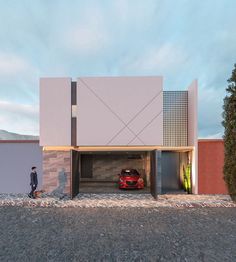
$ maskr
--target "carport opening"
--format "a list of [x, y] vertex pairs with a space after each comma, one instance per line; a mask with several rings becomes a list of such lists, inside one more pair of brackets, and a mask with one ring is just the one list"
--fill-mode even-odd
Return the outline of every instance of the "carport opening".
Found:
[[[176, 194], [191, 193], [191, 182], [192, 178], [191, 169], [191, 163], [192, 153], [187, 151], [183, 152], [171, 151], [163, 151], [156, 154], [156, 150], [152, 151], [138, 152], [139, 151], [125, 152], [121, 151], [117, 152], [79, 152], [74, 150], [72, 153], [72, 168], [71, 191], [71, 196], [72, 198], [79, 193], [129, 193], [134, 194], [151, 193], [154, 198], [157, 198], [157, 194], [163, 194], [167, 193]], [[124, 189], [120, 188], [120, 177], [121, 171], [126, 169], [130, 170], [135, 168], [144, 182], [144, 187], [141, 189], [136, 189], [134, 185], [132, 189], [128, 188]], [[189, 193], [186, 189], [186, 186], [189, 190]], [[131, 183], [133, 186], [135, 183]]]
[[[135, 194], [150, 193], [150, 154], [146, 152], [87, 152], [85, 153], [81, 153], [80, 158], [80, 174], [79, 193], [126, 193]], [[123, 169], [128, 170], [133, 169], [137, 170], [137, 171], [144, 182], [144, 189], [139, 189], [135, 188], [135, 186], [131, 189], [119, 189], [119, 183], [120, 177], [119, 175]]]

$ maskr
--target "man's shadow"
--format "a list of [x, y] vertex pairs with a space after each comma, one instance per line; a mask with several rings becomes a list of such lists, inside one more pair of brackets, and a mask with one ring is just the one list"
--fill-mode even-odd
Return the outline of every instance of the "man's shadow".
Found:
[[60, 197], [61, 200], [65, 195], [64, 191], [67, 183], [67, 177], [65, 171], [65, 170], [63, 167], [60, 172], [59, 170], [58, 176], [58, 180], [59, 184], [57, 188], [52, 191], [51, 194], [56, 196]]

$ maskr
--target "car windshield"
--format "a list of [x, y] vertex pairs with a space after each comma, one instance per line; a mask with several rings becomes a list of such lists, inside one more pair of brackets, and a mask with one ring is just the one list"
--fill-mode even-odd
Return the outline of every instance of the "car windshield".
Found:
[[122, 170], [121, 175], [126, 176], [135, 176], [139, 175], [137, 171], [135, 170]]

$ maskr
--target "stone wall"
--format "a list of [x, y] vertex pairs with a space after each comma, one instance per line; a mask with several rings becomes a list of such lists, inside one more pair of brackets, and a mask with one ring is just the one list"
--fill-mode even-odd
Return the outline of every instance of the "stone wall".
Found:
[[70, 170], [71, 160], [70, 151], [43, 151], [43, 189], [48, 193], [54, 193], [58, 194], [65, 193], [69, 194], [70, 192], [70, 183], [71, 175]]
[[117, 155], [113, 154], [115, 155], [94, 155], [93, 158], [93, 179], [96, 180], [104, 180], [115, 181], [119, 180], [117, 174], [121, 173], [121, 169], [130, 168], [136, 169], [139, 173], [145, 176], [145, 154], [141, 154], [136, 156], [135, 155], [131, 157], [127, 155]]

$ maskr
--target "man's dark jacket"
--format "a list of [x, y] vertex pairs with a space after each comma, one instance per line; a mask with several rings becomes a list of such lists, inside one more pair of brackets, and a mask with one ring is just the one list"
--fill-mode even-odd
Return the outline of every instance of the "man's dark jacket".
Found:
[[36, 185], [36, 187], [38, 183], [37, 174], [36, 172], [31, 172], [30, 176], [31, 180], [30, 186], [31, 185]]

